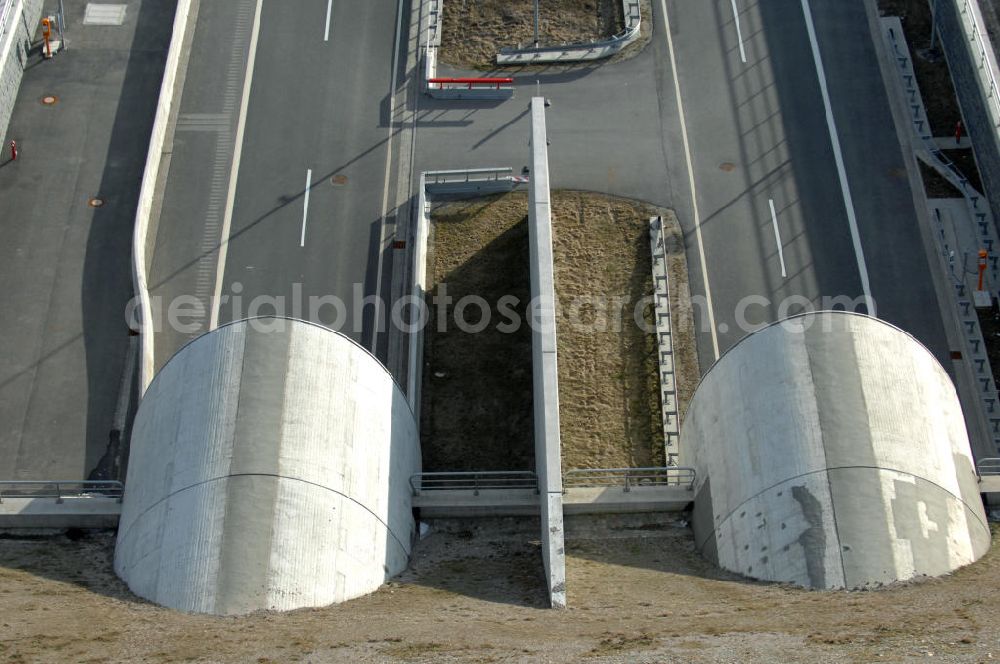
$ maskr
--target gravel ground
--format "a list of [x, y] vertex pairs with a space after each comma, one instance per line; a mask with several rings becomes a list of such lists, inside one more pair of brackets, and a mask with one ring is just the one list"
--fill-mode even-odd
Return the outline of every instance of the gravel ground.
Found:
[[945, 578], [862, 592], [808, 591], [779, 585], [748, 582], [716, 569], [696, 554], [688, 528], [662, 519], [655, 527], [568, 521], [567, 568], [570, 609], [559, 611], [545, 609], [535, 522], [525, 521], [433, 523], [432, 535], [418, 543], [411, 569], [373, 595], [328, 608], [227, 618], [183, 614], [154, 606], [133, 597], [111, 571], [113, 533], [91, 534], [76, 542], [63, 537], [0, 540], [0, 660], [7, 662], [487, 662], [987, 662], [1000, 657], [1000, 556], [995, 548], [984, 559]]

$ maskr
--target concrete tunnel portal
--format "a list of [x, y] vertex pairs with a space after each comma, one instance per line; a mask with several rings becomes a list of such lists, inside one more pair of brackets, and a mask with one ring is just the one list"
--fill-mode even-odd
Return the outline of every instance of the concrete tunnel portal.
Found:
[[[137, 413], [115, 563], [116, 571], [138, 595], [174, 609], [219, 614], [322, 606], [370, 593], [407, 566], [415, 531], [409, 477], [421, 471], [417, 423], [402, 391], [379, 361], [353, 341], [321, 326], [286, 319], [267, 319], [267, 332], [252, 320], [226, 325], [187, 344], [156, 376]], [[721, 567], [749, 577], [817, 588], [858, 588], [947, 573], [979, 558], [991, 545], [960, 405], [951, 380], [930, 353], [910, 335], [878, 319], [840, 311], [797, 316], [750, 334], [728, 351], [703, 377], [685, 418], [681, 442], [684, 464], [696, 468], [692, 522], [697, 550]]]

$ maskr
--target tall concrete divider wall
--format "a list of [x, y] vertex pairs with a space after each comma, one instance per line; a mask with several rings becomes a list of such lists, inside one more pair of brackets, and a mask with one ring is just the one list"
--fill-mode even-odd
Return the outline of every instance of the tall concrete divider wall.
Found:
[[[414, 215], [413, 256], [413, 269], [411, 297], [413, 306], [417, 306], [426, 296], [427, 255], [430, 224], [428, 216], [428, 201], [426, 189], [426, 176], [421, 174], [418, 193], [418, 205]], [[420, 416], [424, 331], [422, 326], [409, 334], [407, 382], [406, 397], [419, 427]]]
[[10, 0], [0, 0], [0, 12], [3, 22], [0, 26], [0, 80], [0, 137], [6, 137], [9, 123], [25, 67], [33, 36], [42, 14], [43, 0]]
[[936, 0], [937, 33], [948, 62], [966, 128], [973, 142], [977, 162], [985, 191], [995, 218], [1000, 218], [1000, 128], [1000, 90], [996, 90], [996, 80], [1000, 69], [986, 29], [986, 25], [977, 0]]
[[532, 331], [534, 426], [536, 469], [540, 494], [541, 537], [543, 560], [551, 605], [555, 608], [566, 607], [565, 567], [557, 361], [554, 279], [549, 179], [544, 99], [536, 97], [531, 101], [531, 163], [529, 197], [529, 241], [532, 302], [530, 308]]
[[155, 367], [152, 313], [149, 296], [148, 275], [152, 260], [152, 250], [156, 236], [155, 227], [151, 227], [156, 190], [164, 158], [163, 151], [168, 131], [169, 122], [175, 106], [174, 91], [193, 0], [178, 0], [170, 45], [162, 81], [158, 107], [151, 133], [150, 143], [137, 208], [133, 239], [133, 275], [134, 295], [138, 303], [138, 321], [143, 328], [141, 334], [139, 370], [139, 394], [143, 394], [152, 380]]

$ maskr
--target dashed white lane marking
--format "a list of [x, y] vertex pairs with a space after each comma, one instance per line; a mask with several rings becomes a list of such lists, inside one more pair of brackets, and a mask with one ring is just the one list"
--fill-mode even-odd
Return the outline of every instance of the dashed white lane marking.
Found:
[[305, 241], [310, 194], [312, 182], [312, 170], [308, 168], [306, 176], [306, 181], [304, 197], [302, 222], [300, 240], [300, 247], [305, 247]]
[[768, 199], [777, 249], [781, 268], [781, 274], [783, 278], [787, 277], [785, 262], [783, 256], [783, 249], [778, 224], [775, 207], [773, 199]]
[[326, 19], [325, 26], [326, 24], [325, 31], [324, 41], [328, 42], [330, 36], [331, 20], [332, 16], [333, 0], [328, 0]]
[[747, 63], [747, 59], [742, 34], [738, 10], [736, 0], [731, 0], [731, 3], [738, 40], [741, 60], [744, 64]]

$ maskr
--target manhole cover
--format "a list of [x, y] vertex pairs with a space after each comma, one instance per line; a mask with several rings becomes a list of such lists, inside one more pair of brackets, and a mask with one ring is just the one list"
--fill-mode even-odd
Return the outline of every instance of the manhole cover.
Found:
[[104, 199], [97, 197], [92, 197], [88, 202], [89, 206], [93, 208], [98, 208], [102, 207], [105, 203]]
[[342, 174], [338, 174], [331, 177], [331, 184], [334, 186], [345, 186], [348, 182], [348, 177]]
[[724, 162], [719, 165], [720, 170], [724, 172], [731, 172], [735, 170], [736, 166], [733, 162]]
[[117, 26], [123, 25], [127, 9], [127, 4], [116, 4], [88, 3], [86, 7], [83, 25]]
[[58, 97], [53, 95], [46, 95], [41, 100], [42, 105], [55, 105], [58, 101]]

